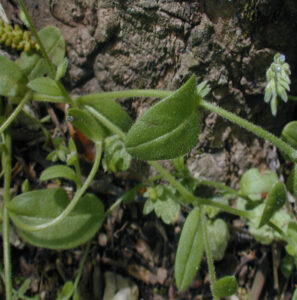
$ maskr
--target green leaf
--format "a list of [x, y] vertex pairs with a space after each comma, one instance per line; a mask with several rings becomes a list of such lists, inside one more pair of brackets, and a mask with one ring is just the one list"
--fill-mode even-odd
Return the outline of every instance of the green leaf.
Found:
[[[90, 105], [98, 112], [105, 117], [108, 121], [112, 123], [123, 131], [126, 132], [129, 130], [132, 124], [132, 120], [127, 113], [121, 106], [120, 104], [115, 101], [111, 99], [104, 99], [100, 98], [102, 94], [91, 94], [86, 96], [83, 96], [77, 99], [77, 103], [81, 103], [81, 102], [85, 105]], [[104, 125], [100, 123], [107, 131], [109, 136], [110, 135], [109, 131]]]
[[250, 199], [253, 200], [260, 200], [263, 193], [269, 193], [274, 183], [276, 183], [278, 180], [277, 176], [274, 172], [270, 171], [265, 171], [261, 173], [260, 173], [258, 169], [254, 168], [252, 168], [245, 172], [241, 178], [240, 183], [240, 194], [246, 197], [252, 198]]
[[166, 185], [156, 185], [158, 186], [149, 187], [145, 193], [144, 192], [144, 197], [148, 198], [144, 206], [143, 213], [148, 214], [153, 210], [155, 211], [156, 215], [162, 219], [166, 224], [170, 224], [175, 223], [179, 215], [180, 209], [180, 204], [177, 202], [176, 191], [173, 187]]
[[190, 213], [187, 218], [184, 225], [178, 245], [175, 262], [175, 278], [177, 287], [180, 291], [184, 291], [190, 284], [198, 270], [201, 261], [203, 256], [204, 249], [202, 228], [200, 220], [200, 210], [194, 208]]
[[259, 227], [261, 227], [267, 223], [274, 214], [277, 211], [284, 205], [287, 199], [287, 193], [284, 185], [282, 182], [278, 182], [273, 185], [272, 189], [269, 193], [267, 198], [262, 216], [259, 225]]
[[64, 58], [62, 62], [58, 65], [57, 69], [56, 78], [54, 79], [59, 80], [65, 75], [65, 74], [67, 70], [68, 64], [68, 59], [66, 58]]
[[281, 135], [282, 139], [286, 142], [290, 144], [292, 147], [297, 148], [297, 121], [293, 121], [286, 124], [286, 125], [283, 129]]
[[224, 298], [232, 295], [236, 293], [237, 289], [237, 284], [236, 280], [234, 276], [226, 276], [222, 278], [215, 282], [214, 287], [214, 295], [217, 297], [222, 297]]
[[49, 180], [55, 178], [63, 178], [71, 180], [75, 182], [78, 180], [76, 174], [73, 169], [65, 165], [55, 165], [46, 169], [41, 173], [40, 180], [42, 181]]
[[285, 278], [288, 280], [291, 275], [293, 271], [295, 266], [294, 262], [294, 258], [291, 256], [287, 255], [281, 259], [280, 268], [281, 271]]
[[27, 83], [27, 79], [26, 77], [16, 63], [15, 63], [9, 59], [2, 55], [0, 55], [0, 95], [8, 97], [22, 97], [25, 93], [27, 89], [26, 85]]
[[18, 290], [19, 291], [17, 291], [19, 295], [23, 296], [29, 289], [31, 284], [31, 279], [27, 278], [22, 284]]
[[38, 93], [51, 96], [62, 96], [62, 93], [58, 86], [54, 80], [47, 77], [39, 77], [30, 81], [27, 85], [30, 89]]
[[[57, 66], [64, 61], [65, 53], [65, 42], [63, 37], [60, 31], [57, 27], [52, 26], [48, 26], [40, 30], [38, 34], [44, 46], [47, 53], [53, 64]], [[48, 66], [45, 60], [41, 55], [34, 53], [30, 53], [22, 52], [20, 58], [16, 60], [17, 65], [20, 67], [30, 80], [35, 78], [40, 77], [46, 74], [51, 76]]]
[[69, 110], [68, 111], [68, 120], [87, 137], [93, 141], [98, 142], [102, 141], [105, 134], [100, 124], [87, 112], [77, 108], [73, 108]]
[[60, 188], [53, 189], [39, 190], [22, 194], [16, 197], [9, 203], [8, 207], [12, 220], [18, 228], [20, 234], [24, 240], [38, 247], [54, 249], [67, 249], [76, 247], [84, 243], [93, 237], [100, 227], [104, 218], [104, 208], [102, 203], [94, 194], [86, 194], [79, 202], [71, 213], [60, 223], [43, 230], [32, 232], [26, 232], [20, 229], [21, 224], [36, 225], [47, 223], [62, 213], [70, 202], [64, 189]]
[[209, 242], [213, 258], [213, 259], [218, 260], [222, 260], [224, 256], [229, 240], [229, 236], [230, 237], [227, 223], [222, 219], [215, 219], [212, 223], [212, 221], [208, 222], [208, 226], [207, 228], [208, 232]]
[[169, 96], [162, 100], [152, 107], [142, 116], [137, 120], [128, 133], [125, 142], [127, 150], [130, 154], [136, 158], [144, 160], [152, 160], [169, 159], [184, 155], [188, 152], [196, 145], [199, 131], [199, 115], [197, 111], [198, 101], [197, 90], [194, 75], [179, 89]]

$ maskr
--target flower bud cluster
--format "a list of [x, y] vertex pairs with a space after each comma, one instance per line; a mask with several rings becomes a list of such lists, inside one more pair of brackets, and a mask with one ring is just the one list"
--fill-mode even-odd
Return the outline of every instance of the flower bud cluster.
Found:
[[285, 55], [277, 53], [274, 57], [274, 61], [269, 68], [266, 73], [266, 77], [267, 83], [265, 90], [265, 94], [264, 98], [265, 102], [269, 103], [270, 102], [272, 114], [275, 116], [277, 112], [278, 98], [281, 98], [285, 103], [288, 100], [287, 91], [291, 91], [290, 90], [289, 86], [291, 82], [289, 76], [291, 74], [289, 65], [285, 61]]
[[13, 26], [9, 24], [4, 23], [4, 21], [0, 19], [0, 46], [1, 44], [7, 47], [10, 47], [19, 51], [23, 51], [27, 52], [32, 51], [39, 51], [40, 49], [39, 45], [34, 40], [30, 31], [24, 31], [16, 24]]

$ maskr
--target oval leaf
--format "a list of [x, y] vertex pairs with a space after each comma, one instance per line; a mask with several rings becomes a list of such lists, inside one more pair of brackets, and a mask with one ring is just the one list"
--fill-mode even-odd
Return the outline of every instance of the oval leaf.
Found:
[[270, 171], [265, 171], [261, 174], [258, 169], [254, 168], [252, 168], [245, 172], [241, 178], [240, 183], [240, 191], [241, 195], [248, 197], [249, 197], [253, 200], [260, 200], [261, 198], [261, 194], [265, 193], [270, 192], [272, 187], [278, 180], [277, 176], [274, 172]]
[[125, 142], [127, 150], [130, 154], [136, 158], [144, 160], [150, 160], [169, 159], [184, 155], [188, 152], [196, 145], [199, 131], [199, 116], [197, 111], [198, 101], [197, 90], [194, 75], [178, 90], [149, 109], [143, 116], [139, 118], [129, 131]]
[[[40, 30], [38, 34], [42, 42], [47, 53], [54, 65], [58, 66], [59, 64], [63, 62], [65, 55], [65, 41], [60, 31], [57, 27], [53, 26], [48, 26]], [[46, 74], [50, 76], [52, 75], [49, 71], [48, 65], [45, 60], [40, 54], [34, 53], [30, 53], [22, 52], [20, 58], [16, 60], [17, 64], [27, 76], [31, 80], [35, 78], [40, 77]]]
[[[86, 194], [79, 202], [74, 209], [61, 223], [40, 231], [32, 232], [27, 232], [23, 231], [19, 228], [20, 235], [28, 242], [36, 246], [53, 249], [66, 249], [73, 248], [84, 243], [93, 237], [100, 227], [104, 217], [104, 208], [102, 202], [95, 196], [91, 194]], [[22, 194], [16, 197], [9, 203], [8, 208], [12, 219], [17, 226], [21, 223], [36, 225], [46, 223], [60, 215], [69, 203], [69, 200], [65, 191], [61, 188], [53, 188], [55, 189], [39, 190]]]
[[281, 182], [277, 182], [272, 188], [271, 192], [268, 195], [265, 205], [263, 213], [260, 220], [259, 227], [261, 227], [267, 223], [276, 211], [278, 211], [285, 203], [287, 199], [287, 193], [284, 184]]
[[100, 125], [93, 117], [93, 116], [86, 112], [80, 109], [76, 108], [71, 108], [73, 109], [68, 110], [68, 117], [69, 121], [87, 137], [93, 141], [96, 142], [102, 141], [104, 136], [105, 136], [105, 132], [104, 131]]
[[77, 182], [77, 178], [76, 174], [73, 169], [65, 165], [55, 165], [46, 169], [41, 173], [40, 180], [42, 181], [49, 180], [55, 178], [63, 178], [71, 180], [75, 182]]
[[55, 81], [49, 78], [45, 77], [38, 77], [38, 78], [31, 80], [27, 85], [30, 89], [38, 93], [51, 96], [62, 96], [62, 93]]
[[200, 211], [195, 207], [190, 213], [187, 218], [184, 225], [178, 245], [175, 262], [175, 277], [177, 286], [180, 291], [184, 291], [190, 284], [198, 270], [201, 261], [203, 256], [204, 249], [202, 228], [200, 220]]
[[230, 235], [227, 223], [222, 219], [218, 218], [213, 221], [214, 222], [209, 222], [207, 228], [208, 232], [209, 242], [212, 254], [214, 260], [222, 260], [224, 256], [229, 240]]
[[224, 298], [232, 295], [236, 293], [237, 289], [237, 284], [236, 280], [234, 276], [226, 276], [216, 281], [218, 282], [215, 282], [213, 291], [215, 296], [218, 297], [222, 297]]
[[26, 85], [27, 81], [27, 79], [18, 65], [9, 59], [2, 55], [0, 55], [0, 95], [8, 97], [22, 97], [25, 93], [27, 89]]

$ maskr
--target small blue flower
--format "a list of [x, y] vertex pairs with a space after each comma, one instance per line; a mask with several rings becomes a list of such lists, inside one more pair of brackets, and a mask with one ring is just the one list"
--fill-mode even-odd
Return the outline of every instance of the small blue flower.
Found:
[[279, 60], [281, 63], [285, 62], [286, 57], [285, 56], [284, 54], [281, 54], [279, 58]]

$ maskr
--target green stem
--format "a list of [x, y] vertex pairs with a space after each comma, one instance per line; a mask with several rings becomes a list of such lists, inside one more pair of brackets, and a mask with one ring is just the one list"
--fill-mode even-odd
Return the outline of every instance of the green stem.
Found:
[[[18, 2], [25, 16], [28, 23], [28, 25], [35, 38], [46, 61], [50, 71], [52, 78], [55, 79], [56, 75], [56, 70], [54, 65], [50, 59], [44, 46], [35, 28], [26, 8], [24, 4], [23, 0], [18, 0]], [[73, 101], [64, 87], [59, 80], [55, 80], [63, 96], [67, 99], [69, 103], [73, 104]]]
[[32, 99], [32, 100], [40, 102], [48, 102], [61, 103], [65, 103], [65, 97], [61, 96], [52, 96], [38, 93], [34, 93]]
[[31, 92], [27, 92], [24, 97], [16, 108], [5, 121], [0, 128], [0, 134], [4, 132], [15, 119], [17, 116], [21, 111], [24, 106], [31, 98], [32, 94]]
[[125, 140], [126, 134], [118, 127], [108, 120], [105, 116], [100, 113], [95, 109], [93, 107], [89, 106], [86, 105], [85, 108], [92, 114], [105, 126], [111, 131], [116, 134], [123, 140]]
[[120, 98], [129, 98], [142, 97], [163, 98], [168, 96], [173, 92], [171, 91], [147, 89], [149, 90], [128, 90], [109, 92], [98, 93], [81, 96], [75, 99], [75, 102], [80, 105], [84, 104], [86, 105], [90, 105], [96, 103], [96, 101], [99, 101], [104, 99], [108, 99], [110, 100]]
[[238, 195], [238, 191], [221, 183], [208, 180], [201, 180], [197, 179], [197, 183], [200, 185], [204, 185], [213, 187], [217, 189], [222, 190], [233, 195]]
[[297, 101], [297, 96], [294, 96], [288, 95], [288, 99], [290, 100]]
[[[209, 199], [205, 199], [198, 197], [196, 197], [189, 191], [178, 181], [165, 169], [159, 164], [155, 161], [151, 161], [148, 163], [152, 166], [187, 199], [192, 202], [198, 205], [203, 204], [212, 206], [217, 207], [223, 210], [232, 214], [240, 216], [244, 218], [249, 218], [249, 212], [236, 209], [231, 207], [227, 205], [222, 204]], [[114, 133], [120, 136], [122, 140], [125, 140], [126, 135], [121, 129], [116, 126], [101, 114], [92, 107], [88, 106], [85, 106], [88, 111], [92, 113], [95, 117]]]
[[6, 295], [6, 300], [12, 300], [12, 281], [11, 258], [9, 238], [10, 228], [9, 218], [9, 214], [6, 206], [10, 200], [10, 193], [11, 171], [11, 137], [7, 132], [5, 135], [5, 148], [2, 153], [2, 167], [4, 171], [4, 195], [3, 218], [3, 226], [2, 233], [3, 241], [4, 263], [4, 276]]
[[297, 160], [297, 150], [296, 150], [279, 138], [269, 132], [258, 126], [253, 124], [242, 118], [215, 105], [205, 101], [201, 101], [200, 105], [204, 108], [216, 113], [222, 117], [242, 127], [260, 137], [271, 142], [273, 144], [288, 155], [293, 162]]
[[96, 155], [94, 163], [92, 168], [88, 176], [88, 177], [80, 189], [78, 190], [69, 204], [61, 214], [54, 219], [46, 223], [41, 224], [37, 225], [31, 225], [25, 224], [17, 219], [16, 218], [15, 222], [21, 230], [33, 232], [31, 231], [37, 231], [46, 229], [50, 227], [58, 224], [64, 220], [75, 207], [78, 202], [89, 186], [97, 172], [100, 163], [102, 151], [102, 143], [96, 143]]
[[23, 12], [28, 23], [28, 25], [36, 40], [45, 59], [48, 65], [52, 77], [55, 78], [56, 73], [55, 68], [50, 59], [40, 39], [31, 19], [25, 6], [23, 0], [18, 0], [18, 2]]
[[91, 243], [91, 239], [88, 243], [82, 259], [80, 263], [80, 265], [77, 276], [76, 277], [75, 281], [73, 285], [72, 291], [65, 297], [63, 297], [63, 300], [67, 300], [71, 298], [75, 291], [77, 290], [78, 286], [83, 270], [84, 266], [86, 262], [87, 256], [90, 249]]
[[189, 190], [188, 190], [179, 182], [165, 169], [159, 164], [158, 163], [154, 161], [149, 161], [150, 165], [152, 166], [170, 183], [190, 202], [197, 205], [206, 205], [213, 206], [219, 208], [224, 211], [232, 214], [240, 216], [244, 218], [249, 219], [250, 215], [249, 211], [240, 210], [209, 199], [202, 198], [194, 196]]
[[214, 294], [214, 287], [216, 280], [216, 278], [214, 264], [212, 255], [209, 241], [208, 236], [207, 226], [207, 222], [205, 214], [203, 207], [201, 207], [201, 217], [203, 234], [204, 246], [207, 259], [208, 267], [210, 278], [210, 286], [213, 297], [214, 300], [218, 300], [218, 296], [217, 298]]

